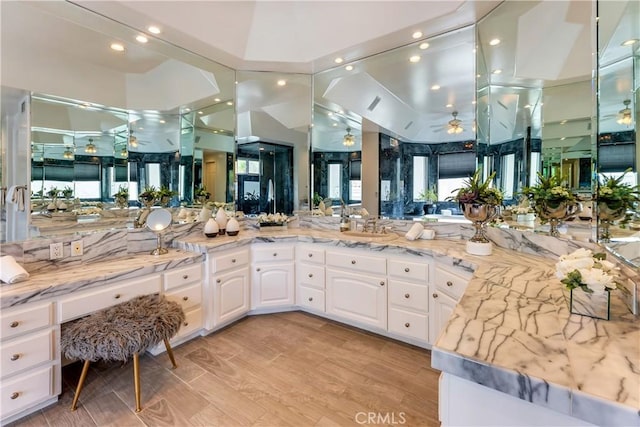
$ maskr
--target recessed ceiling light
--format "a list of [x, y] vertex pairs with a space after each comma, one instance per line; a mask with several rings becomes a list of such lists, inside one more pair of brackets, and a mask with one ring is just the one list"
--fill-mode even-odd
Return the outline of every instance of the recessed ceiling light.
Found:
[[531, 105], [529, 104], [527, 104], [523, 107], [526, 109], [532, 108], [531, 107]]
[[232, 104], [234, 103], [230, 101], [229, 100], [226, 104], [230, 106], [234, 105]]
[[503, 71], [500, 69], [496, 69], [492, 71], [492, 74], [499, 74]]
[[334, 59], [334, 62], [337, 64], [341, 64], [344, 60], [343, 58], [339, 57], [338, 57]]
[[431, 90], [438, 90], [442, 87], [441, 86], [436, 84], [436, 85], [431, 86]]
[[565, 137], [561, 137], [560, 140], [564, 140], [567, 138]]
[[203, 111], [198, 111], [199, 116], [200, 115], [204, 114]]
[[333, 123], [332, 126], [337, 127], [337, 123]]
[[355, 68], [351, 65], [347, 65], [345, 68], [345, 70], [350, 71], [351, 71]]
[[412, 36], [415, 39], [417, 39], [423, 36], [423, 33], [421, 31], [417, 31], [413, 33]]
[[333, 112], [328, 112], [327, 115], [330, 116], [328, 117], [333, 116]]
[[142, 35], [137, 35], [136, 38], [137, 41], [141, 43], [146, 43], [148, 42], [148, 38], [146, 36]]
[[472, 105], [476, 105], [477, 102], [474, 100], [472, 101]]
[[218, 130], [215, 130], [212, 132], [217, 134], [218, 132]]
[[163, 119], [161, 119], [160, 118], [159, 123], [163, 124], [167, 122]]
[[422, 50], [424, 50], [430, 47], [429, 43], [425, 42], [424, 42], [420, 44], [419, 47]]
[[338, 113], [340, 114], [344, 114], [344, 110], [339, 110]]
[[626, 46], [630, 46], [638, 42], [640, 40], [636, 39], [630, 39], [625, 41], [620, 45]]
[[409, 60], [410, 62], [415, 63], [419, 62], [421, 58], [419, 55], [414, 55], [409, 58]]
[[148, 26], [147, 29], [150, 33], [155, 34], [160, 34], [161, 32], [160, 28], [156, 26]]
[[215, 98], [214, 100], [215, 102], [219, 102], [222, 100], [219, 98]]
[[187, 107], [183, 110], [186, 112], [190, 112], [191, 110], [191, 109]]
[[492, 46], [495, 46], [501, 43], [501, 40], [497, 38], [493, 38], [495, 39], [490, 40], [489, 44]]
[[125, 50], [125, 48], [122, 44], [118, 43], [113, 43], [110, 45], [111, 49], [116, 51], [121, 52]]
[[453, 104], [450, 104], [450, 103], [446, 105], [446, 108], [452, 108], [453, 106]]
[[567, 120], [563, 120], [559, 123], [562, 125], [566, 124], [567, 122]]
[[278, 86], [285, 86], [286, 84], [286, 80], [282, 79], [280, 80], [278, 80], [277, 83]]

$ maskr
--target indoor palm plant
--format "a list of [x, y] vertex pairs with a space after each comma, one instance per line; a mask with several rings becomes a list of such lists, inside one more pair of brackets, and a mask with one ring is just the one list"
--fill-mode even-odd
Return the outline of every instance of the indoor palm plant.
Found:
[[628, 220], [626, 215], [627, 211], [631, 211], [637, 209], [637, 204], [640, 203], [640, 189], [639, 185], [633, 186], [623, 182], [626, 173], [631, 169], [627, 169], [621, 176], [617, 177], [600, 174], [600, 180], [597, 193], [597, 215], [599, 220], [600, 232], [599, 237], [601, 241], [608, 242], [610, 238], [609, 226], [615, 221], [621, 219], [621, 224], [625, 224]]
[[535, 212], [540, 219], [542, 223], [550, 222], [550, 236], [556, 236], [560, 235], [557, 228], [561, 221], [579, 212], [580, 206], [575, 196], [568, 188], [565, 180], [556, 175], [551, 175], [547, 178], [538, 172], [538, 183], [533, 186], [523, 188], [522, 194], [529, 199]]
[[425, 215], [429, 214], [434, 213], [435, 207], [435, 203], [437, 200], [437, 194], [435, 190], [435, 185], [430, 187], [426, 188], [419, 194], [419, 200], [423, 200], [425, 203], [423, 206], [423, 211]]
[[114, 195], [115, 202], [118, 207], [120, 208], [124, 208], [128, 207], [129, 195], [129, 191], [127, 186], [121, 185], [118, 190]]

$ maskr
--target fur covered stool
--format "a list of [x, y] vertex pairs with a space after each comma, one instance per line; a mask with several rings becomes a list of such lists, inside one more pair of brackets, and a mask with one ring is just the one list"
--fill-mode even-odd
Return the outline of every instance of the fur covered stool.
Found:
[[71, 410], [74, 411], [86, 377], [90, 363], [100, 360], [126, 362], [129, 358], [133, 357], [135, 400], [136, 398], [136, 413], [141, 410], [140, 397], [139, 355], [163, 340], [174, 369], [177, 367], [169, 341], [178, 331], [185, 318], [184, 312], [178, 303], [170, 301], [159, 295], [144, 295], [102, 310], [80, 319], [62, 325], [61, 340], [62, 353], [66, 358], [83, 360], [84, 364], [72, 404]]

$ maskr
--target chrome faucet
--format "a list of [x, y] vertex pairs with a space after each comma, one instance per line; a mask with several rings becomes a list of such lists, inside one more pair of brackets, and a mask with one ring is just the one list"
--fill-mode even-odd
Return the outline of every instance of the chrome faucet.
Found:
[[363, 232], [368, 232], [369, 230], [369, 225], [373, 226], [371, 232], [375, 234], [376, 232], [377, 234], [377, 218], [367, 218], [364, 222], [363, 228]]

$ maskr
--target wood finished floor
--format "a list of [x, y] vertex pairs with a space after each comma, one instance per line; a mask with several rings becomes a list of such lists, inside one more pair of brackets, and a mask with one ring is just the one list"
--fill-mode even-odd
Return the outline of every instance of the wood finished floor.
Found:
[[173, 370], [166, 352], [155, 357], [147, 353], [141, 358], [142, 412], [134, 413], [133, 364], [119, 365], [93, 364], [80, 397], [77, 412], [69, 410], [81, 367], [78, 362], [63, 368], [63, 387], [59, 402], [18, 421], [11, 426], [251, 426], [347, 426], [372, 425], [439, 426], [437, 415], [439, 371], [430, 368], [430, 352], [302, 312], [291, 312], [249, 317], [211, 335], [198, 338], [175, 348], [178, 369]]

